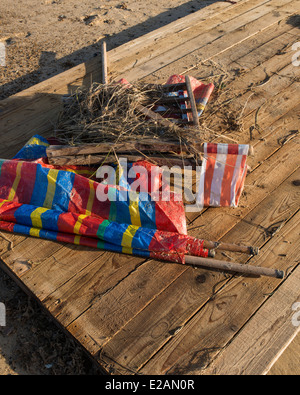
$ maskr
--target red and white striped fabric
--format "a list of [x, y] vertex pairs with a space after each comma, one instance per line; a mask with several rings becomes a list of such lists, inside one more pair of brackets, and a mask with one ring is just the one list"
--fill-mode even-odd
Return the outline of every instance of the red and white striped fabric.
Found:
[[245, 178], [247, 173], [247, 168], [246, 161], [249, 149], [249, 145], [229, 144], [224, 144], [204, 143], [204, 152], [201, 170], [197, 200], [197, 205], [201, 207], [207, 206], [220, 207], [237, 207], [244, 185]]

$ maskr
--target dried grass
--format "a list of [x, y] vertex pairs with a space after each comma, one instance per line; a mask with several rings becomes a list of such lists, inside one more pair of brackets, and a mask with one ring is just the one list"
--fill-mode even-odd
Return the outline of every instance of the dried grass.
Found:
[[96, 83], [89, 88], [81, 88], [68, 98], [65, 104], [64, 109], [60, 115], [56, 126], [55, 133], [56, 137], [64, 144], [74, 146], [91, 143], [95, 144], [106, 142], [118, 143], [128, 141], [136, 141], [136, 139], [157, 139], [161, 141], [175, 141], [188, 145], [192, 142], [201, 142], [209, 140], [211, 134], [206, 129], [201, 130], [191, 127], [178, 126], [174, 123], [171, 127], [161, 126], [159, 123], [145, 117], [141, 112], [137, 110], [137, 105], [142, 105], [152, 109], [157, 102], [163, 97], [163, 92], [159, 85], [137, 85], [133, 86], [129, 85], [113, 84], [104, 85]]

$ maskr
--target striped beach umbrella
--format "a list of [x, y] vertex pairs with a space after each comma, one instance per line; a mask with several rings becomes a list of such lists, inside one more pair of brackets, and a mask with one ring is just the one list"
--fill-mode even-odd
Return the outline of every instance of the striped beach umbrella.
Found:
[[[184, 262], [185, 254], [207, 256], [208, 251], [202, 248], [204, 242], [187, 235], [186, 221], [184, 207], [182, 201], [177, 201], [171, 192], [169, 202], [159, 199], [154, 202], [149, 193], [135, 194], [133, 200], [130, 191], [118, 185], [102, 184], [77, 173], [78, 169], [64, 170], [55, 168], [34, 157], [34, 147], [41, 156], [41, 146], [38, 140], [34, 140], [13, 160], [0, 160], [0, 229], [31, 236], [103, 249], [111, 251], [132, 254], [144, 257], [150, 257], [177, 262]], [[106, 193], [107, 199], [99, 199], [99, 191]], [[21, 156], [29, 155], [31, 160], [21, 160]], [[31, 144], [33, 149], [29, 150]]]

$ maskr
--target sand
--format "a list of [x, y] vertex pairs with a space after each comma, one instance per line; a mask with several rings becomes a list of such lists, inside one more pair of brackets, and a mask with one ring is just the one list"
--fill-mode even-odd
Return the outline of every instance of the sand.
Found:
[[[133, 39], [198, 10], [206, 4], [214, 2], [201, 0], [196, 1], [172, 0], [165, 2], [158, 0], [108, 0], [104, 1], [88, 0], [19, 0], [15, 2], [8, 0], [0, 0], [0, 41], [6, 44], [6, 67], [0, 67], [0, 100], [83, 62], [100, 52], [100, 40], [105, 38], [109, 50]], [[0, 327], [0, 375], [16, 375], [91, 374], [99, 373], [86, 357], [80, 348], [61, 331], [33, 300], [26, 296], [12, 280], [0, 270], [0, 303], [4, 303], [6, 310], [6, 327]], [[271, 370], [272, 374], [299, 374], [300, 339], [299, 335]]]
[[169, 0], [167, 8], [161, 0], [129, 1], [114, 0], [108, 1], [91, 0], [87, 1], [73, 0], [20, 0], [13, 2], [6, 0], [1, 0], [0, 9], [0, 20], [1, 26], [0, 41], [5, 42], [7, 54], [6, 58], [7, 68], [0, 67], [0, 81], [3, 86], [0, 92], [0, 99], [17, 92], [76, 65], [92, 57], [100, 51], [99, 40], [106, 39], [109, 50], [124, 43], [162, 26], [199, 9], [201, 5], [212, 3], [212, 1], [201, 1]]

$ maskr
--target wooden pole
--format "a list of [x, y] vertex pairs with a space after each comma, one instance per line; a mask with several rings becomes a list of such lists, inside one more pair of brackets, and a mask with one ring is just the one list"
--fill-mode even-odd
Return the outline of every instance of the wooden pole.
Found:
[[203, 247], [209, 249], [217, 249], [227, 251], [245, 253], [251, 255], [258, 255], [259, 253], [259, 249], [258, 247], [248, 246], [241, 246], [239, 245], [226, 243], [204, 240]]
[[108, 83], [108, 70], [107, 53], [107, 46], [105, 41], [102, 41], [102, 46], [101, 44], [102, 52], [102, 83], [105, 85], [109, 84]]
[[185, 263], [196, 266], [211, 268], [240, 273], [248, 274], [258, 276], [266, 276], [280, 279], [284, 279], [284, 272], [276, 269], [252, 266], [250, 265], [224, 261], [217, 260], [215, 259], [198, 257], [194, 256], [185, 256]]
[[200, 126], [196, 104], [195, 98], [193, 92], [191, 83], [190, 78], [191, 77], [187, 76], [185, 78], [187, 90], [190, 101], [192, 111], [193, 121], [193, 125], [198, 128], [200, 128]]
[[[136, 150], [143, 152], [152, 151], [166, 153], [174, 153], [178, 154], [189, 153], [189, 148], [199, 152], [204, 152], [203, 143], [196, 143], [190, 144], [188, 148], [176, 141], [168, 142], [151, 139], [144, 140], [142, 139], [137, 141], [125, 141], [121, 143], [99, 143], [83, 144], [78, 146], [56, 145], [49, 146], [46, 151], [49, 158], [57, 156], [66, 156], [106, 153], [110, 152], [113, 148], [116, 153], [131, 153]], [[149, 116], [150, 114], [150, 110], [144, 108], [143, 106], [144, 115]], [[158, 121], [168, 121], [164, 118], [158, 119], [157, 114], [152, 111]], [[139, 109], [142, 113], [142, 108]], [[211, 247], [216, 249], [216, 246]]]

